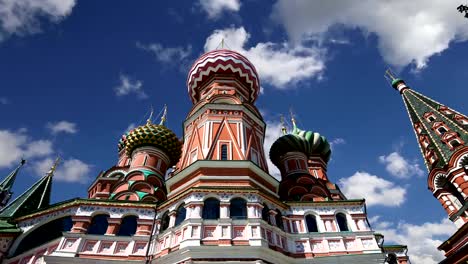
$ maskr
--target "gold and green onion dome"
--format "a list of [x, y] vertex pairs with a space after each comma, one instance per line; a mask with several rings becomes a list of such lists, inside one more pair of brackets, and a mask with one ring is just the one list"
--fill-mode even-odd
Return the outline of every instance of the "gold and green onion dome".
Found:
[[289, 134], [284, 135], [276, 140], [271, 146], [269, 155], [272, 162], [278, 167], [282, 166], [280, 162], [282, 156], [289, 152], [299, 152], [303, 153], [308, 157], [314, 156], [318, 156], [322, 158], [325, 162], [329, 161], [331, 154], [330, 144], [325, 137], [316, 132], [300, 130], [295, 125], [293, 131]]
[[120, 151], [124, 149], [126, 144], [126, 139], [129, 134], [132, 131], [129, 131], [124, 134], [123, 134], [118, 143], [118, 151], [120, 154]]
[[[131, 154], [136, 148], [146, 146], [153, 146], [161, 150], [169, 156], [170, 162], [169, 166], [175, 165], [179, 160], [181, 156], [182, 149], [182, 145], [174, 132], [167, 128], [163, 125], [159, 125], [148, 122], [144, 125], [136, 128], [132, 130], [126, 135], [123, 136], [121, 140], [125, 146], [125, 150], [127, 155], [131, 156]], [[121, 146], [119, 141], [119, 148]]]

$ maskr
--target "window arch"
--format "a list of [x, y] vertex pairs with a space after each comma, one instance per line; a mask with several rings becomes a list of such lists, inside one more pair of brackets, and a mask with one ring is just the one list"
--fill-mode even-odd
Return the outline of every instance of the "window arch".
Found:
[[456, 199], [455, 203], [461, 208], [465, 203], [463, 196], [458, 190], [453, 183], [448, 180], [445, 176], [440, 176], [436, 178], [435, 183], [437, 188], [443, 189], [449, 193]]
[[247, 217], [247, 207], [246, 202], [244, 199], [240, 198], [235, 198], [230, 201], [230, 217], [233, 219], [246, 219]]
[[118, 232], [117, 233], [118, 236], [132, 236], [136, 233], [137, 225], [137, 221], [138, 217], [133, 215], [130, 215], [123, 218]]
[[305, 218], [306, 223], [308, 231], [309, 232], [319, 232], [318, 230], [318, 226], [316, 217], [314, 215], [308, 214]]
[[270, 210], [266, 204], [263, 205], [262, 214], [262, 219], [268, 223], [269, 224], [271, 224], [270, 214], [269, 212]]
[[275, 220], [277, 227], [278, 227], [282, 230], [284, 230], [283, 221], [281, 212], [278, 209], [276, 210], [277, 214], [275, 216]]
[[176, 212], [175, 226], [179, 225], [181, 223], [185, 220], [186, 216], [186, 211], [185, 204], [181, 204], [178, 208]]
[[161, 218], [161, 223], [160, 232], [162, 232], [166, 230], [169, 226], [170, 219], [168, 213], [168, 211], [166, 211]]
[[205, 219], [219, 219], [220, 215], [220, 202], [218, 199], [214, 198], [209, 198], [204, 201], [204, 202], [202, 214], [202, 218]]
[[347, 221], [346, 215], [342, 213], [338, 213], [337, 215], [336, 213], [336, 219], [339, 229], [339, 231], [349, 231], [349, 229]]
[[66, 216], [50, 221], [35, 229], [25, 236], [19, 244], [14, 253], [15, 256], [36, 247], [53, 240], [62, 236], [62, 232], [67, 232], [71, 230], [72, 224], [71, 216]]
[[104, 235], [106, 233], [108, 226], [108, 219], [109, 215], [105, 214], [98, 214], [93, 217], [90, 225], [88, 230], [88, 234], [100, 235]]

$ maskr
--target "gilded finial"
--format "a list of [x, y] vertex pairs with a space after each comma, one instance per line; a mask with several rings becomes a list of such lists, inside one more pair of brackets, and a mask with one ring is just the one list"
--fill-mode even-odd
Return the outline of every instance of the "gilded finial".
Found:
[[153, 113], [154, 111], [152, 106], [151, 105], [151, 109], [149, 117], [147, 120], [147, 124], [151, 124], [152, 122]]
[[224, 38], [222, 38], [221, 45], [222, 50], [224, 47]]
[[165, 124], [167, 117], [167, 106], [165, 103], [164, 108], [164, 110], [162, 116], [161, 115], [161, 120], [159, 125], [165, 125]]
[[47, 174], [47, 175], [52, 176], [55, 172], [57, 167], [61, 160], [60, 156], [58, 156], [55, 161], [53, 165], [51, 167]]
[[293, 128], [296, 128], [296, 121], [294, 117], [294, 115], [291, 107], [290, 110], [290, 114], [292, 125], [293, 123]]
[[397, 79], [395, 76], [395, 75], [392, 70], [388, 68], [385, 72], [384, 76], [388, 81], [392, 82]]
[[285, 126], [284, 116], [282, 114], [280, 118], [281, 126], [281, 130], [283, 135], [286, 135], [287, 134], [287, 130]]

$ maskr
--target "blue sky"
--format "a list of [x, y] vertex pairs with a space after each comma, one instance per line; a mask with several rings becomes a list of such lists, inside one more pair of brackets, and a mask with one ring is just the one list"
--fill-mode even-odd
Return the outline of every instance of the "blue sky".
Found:
[[18, 195], [43, 174], [58, 154], [64, 159], [54, 181], [53, 202], [86, 195], [87, 186], [98, 173], [114, 165], [117, 160], [117, 141], [127, 128], [144, 122], [151, 106], [160, 110], [165, 103], [169, 109], [168, 126], [182, 137], [182, 122], [191, 106], [185, 84], [187, 71], [192, 62], [205, 51], [216, 48], [222, 38], [226, 39], [227, 46], [244, 54], [253, 62], [259, 71], [263, 92], [256, 102], [268, 125], [266, 142], [267, 148], [279, 134], [279, 116], [293, 110], [301, 128], [319, 132], [333, 142], [333, 152], [328, 171], [330, 180], [338, 183], [349, 198], [367, 197], [369, 215], [375, 229], [384, 233], [388, 243], [408, 243], [413, 263], [434, 263], [442, 257], [434, 248], [455, 230], [438, 202], [427, 189], [426, 172], [401, 96], [382, 78], [386, 68], [391, 67], [414, 89], [463, 113], [467, 113], [466, 99], [468, 92], [462, 78], [468, 71], [466, 60], [468, 32], [468, 20], [455, 10], [459, 2], [446, 0], [412, 1], [306, 1], [214, 0], [182, 1], [168, 5], [155, 1], [99, 1], [47, 0], [39, 3], [27, 0], [0, 2], [0, 150], [0, 173], [5, 176], [23, 156], [29, 160], [13, 188]]

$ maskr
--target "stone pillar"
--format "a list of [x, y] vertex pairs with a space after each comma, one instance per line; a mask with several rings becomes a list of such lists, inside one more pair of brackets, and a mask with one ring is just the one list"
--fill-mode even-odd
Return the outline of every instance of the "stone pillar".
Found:
[[247, 217], [248, 219], [255, 218], [260, 218], [257, 208], [259, 206], [255, 203], [247, 203]]
[[200, 219], [202, 217], [201, 214], [203, 206], [203, 203], [191, 203], [190, 205], [191, 211], [190, 209], [191, 213], [189, 217], [188, 215], [188, 218], [193, 218]]
[[170, 219], [168, 228], [170, 228], [174, 227], [176, 218], [176, 213], [178, 212], [174, 211], [170, 211], [168, 215], [169, 215]]
[[120, 228], [120, 226], [122, 219], [120, 218], [108, 218], [108, 226], [105, 234], [108, 235], [116, 235], [118, 232]]
[[276, 219], [276, 217], [275, 217], [277, 213], [276, 211], [271, 209], [269, 212], [270, 221], [272, 225], [277, 226]]
[[142, 219], [138, 218], [137, 221], [137, 225], [136, 234], [134, 235], [141, 236], [149, 236], [151, 233], [153, 224], [153, 220], [151, 219]]
[[73, 225], [71, 231], [73, 233], [79, 233], [86, 234], [88, 231], [89, 226], [91, 222], [91, 217], [89, 216], [72, 216]]
[[228, 202], [221, 202], [220, 205], [220, 218], [230, 218], [229, 207], [230, 203]]

